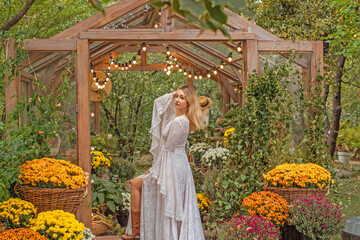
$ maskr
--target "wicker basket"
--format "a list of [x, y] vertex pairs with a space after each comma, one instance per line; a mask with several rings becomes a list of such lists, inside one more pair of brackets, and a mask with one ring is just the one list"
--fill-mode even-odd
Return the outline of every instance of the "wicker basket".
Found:
[[99, 212], [99, 211], [97, 208], [93, 208], [94, 211], [94, 209], [98, 212], [97, 213], [93, 213], [92, 222], [92, 233], [97, 236], [101, 235], [107, 232], [110, 227], [112, 230], [113, 226], [105, 221], [106, 217], [107, 216], [105, 216]]
[[87, 191], [86, 185], [85, 187], [73, 189], [53, 188], [41, 188], [24, 186], [20, 185], [15, 185], [15, 191], [20, 194], [21, 199], [31, 202], [35, 207], [38, 213], [41, 212], [61, 209], [61, 210], [75, 214], [83, 198], [86, 195]]
[[318, 195], [324, 197], [328, 194], [330, 186], [330, 181], [327, 186], [321, 189], [317, 189], [295, 188], [272, 187], [268, 187], [267, 185], [267, 181], [265, 181], [264, 190], [265, 191], [269, 191], [277, 194], [283, 197], [288, 203], [288, 204], [292, 204], [299, 196], [312, 195]]

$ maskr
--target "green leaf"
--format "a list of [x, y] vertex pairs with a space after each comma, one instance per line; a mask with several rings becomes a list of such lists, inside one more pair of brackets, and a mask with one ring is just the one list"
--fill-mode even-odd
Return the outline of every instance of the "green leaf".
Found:
[[108, 200], [107, 205], [111, 211], [115, 213], [116, 209], [115, 205], [113, 201], [109, 201]]
[[241, 174], [240, 177], [242, 181], [246, 181], [244, 180], [248, 177], [245, 175]]
[[209, 13], [211, 17], [211, 18], [215, 20], [221, 24], [226, 24], [227, 22], [227, 16], [225, 12], [224, 12], [222, 7], [218, 5], [214, 7], [212, 7], [211, 3], [206, 1], [205, 4], [206, 8]]
[[166, 2], [157, 1], [159, 2], [152, 2], [151, 5], [156, 8], [161, 8], [165, 6], [166, 5], [170, 6], [171, 5], [170, 2], [166, 1]]
[[105, 15], [105, 10], [98, 0], [89, 0], [89, 1], [93, 8], [103, 13], [104, 17]]
[[105, 198], [105, 194], [103, 193], [98, 193], [99, 204], [102, 205], [104, 202]]
[[245, 0], [212, 0], [213, 5], [219, 5], [224, 6], [228, 4], [229, 6], [238, 11], [239, 10], [246, 7], [247, 5], [247, 1]]
[[110, 182], [106, 182], [105, 184], [104, 182], [104, 186], [107, 191], [111, 193], [114, 193], [115, 189], [115, 188], [114, 184]]
[[191, 0], [181, 0], [179, 1], [180, 5], [180, 9], [184, 10], [185, 11], [189, 12], [197, 16], [203, 16], [201, 15], [205, 14], [206, 10], [203, 3], [201, 1]]

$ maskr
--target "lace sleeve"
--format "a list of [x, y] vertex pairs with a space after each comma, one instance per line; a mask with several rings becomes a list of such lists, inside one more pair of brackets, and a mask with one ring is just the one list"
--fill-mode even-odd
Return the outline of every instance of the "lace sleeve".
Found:
[[165, 94], [154, 101], [152, 120], [152, 124], [151, 126], [150, 133], [152, 140], [151, 148], [150, 151], [154, 156], [158, 154], [158, 152], [162, 135], [162, 130], [170, 120], [171, 118], [175, 113], [174, 103], [172, 94]]

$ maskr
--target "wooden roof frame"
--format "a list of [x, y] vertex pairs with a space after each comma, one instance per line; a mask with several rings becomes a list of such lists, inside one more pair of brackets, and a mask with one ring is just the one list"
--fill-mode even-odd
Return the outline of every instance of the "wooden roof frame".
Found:
[[[208, 65], [207, 61], [178, 46], [179, 43], [188, 42], [204, 42], [213, 41], [222, 42], [229, 47], [234, 47], [232, 43], [227, 43], [228, 39], [221, 34], [208, 31], [202, 31], [195, 29], [179, 29], [175, 26], [174, 19], [175, 15], [171, 8], [165, 7], [161, 9], [161, 29], [137, 29], [133, 28], [109, 30], [100, 28], [120, 17], [150, 2], [150, 0], [123, 0], [105, 9], [105, 18], [100, 12], [81, 22], [48, 39], [28, 39], [23, 42], [28, 51], [32, 51], [28, 60], [23, 63], [24, 68], [35, 61], [47, 56], [49, 51], [71, 51], [76, 52], [76, 61], [75, 76], [68, 76], [71, 78], [75, 77], [77, 84], [76, 92], [77, 136], [77, 155], [80, 166], [87, 172], [91, 172], [90, 151], [90, 118], [89, 79], [90, 44], [95, 41], [104, 41], [94, 48], [99, 49], [106, 46], [112, 42], [123, 43], [129, 42], [136, 43], [146, 42], [161, 45], [169, 43], [172, 48], [177, 49], [176, 55], [180, 61], [190, 69], [202, 70], [202, 67], [193, 62], [194, 59], [200, 63]], [[315, 77], [323, 74], [323, 41], [285, 41], [228, 9], [223, 9], [228, 16], [228, 26], [233, 29], [229, 31], [233, 41], [243, 41], [243, 52], [242, 63], [231, 64], [235, 74], [225, 71], [220, 71], [219, 75], [212, 74], [211, 78], [222, 85], [224, 96], [224, 107], [231, 97], [236, 102], [243, 103], [245, 97], [234, 91], [234, 87], [241, 87], [245, 93], [248, 74], [254, 71], [259, 72], [259, 54], [264, 53], [279, 53], [286, 57], [291, 51], [310, 54], [310, 61], [298, 60], [298, 64], [304, 68], [304, 75], [306, 79], [306, 93], [309, 97], [312, 85], [316, 84]], [[20, 82], [22, 77], [27, 83], [32, 76], [24, 72], [21, 76], [15, 76], [11, 82], [10, 75], [6, 75], [6, 84], [10, 84], [6, 91], [6, 115], [10, 114], [15, 107], [17, 97], [20, 93]], [[86, 226], [91, 228], [91, 208], [86, 207], [91, 200], [91, 182], [88, 186], [88, 194], [80, 209], [80, 219]], [[13, 59], [16, 55], [15, 40], [11, 39], [6, 42], [6, 57]], [[52, 72], [54, 76], [51, 84], [61, 85], [59, 72], [54, 63], [52, 69], [45, 71], [48, 78]], [[97, 68], [101, 69], [105, 55], [117, 48], [121, 51], [121, 45], [110, 50], [101, 52]], [[141, 70], [162, 68], [163, 65], [149, 67], [143, 63], [137, 68]], [[192, 86], [192, 79], [187, 78], [187, 82]], [[95, 121], [99, 127], [99, 118]], [[155, 19], [148, 19], [151, 24]], [[213, 53], [219, 57], [219, 53]], [[48, 87], [53, 89], [54, 85]]]

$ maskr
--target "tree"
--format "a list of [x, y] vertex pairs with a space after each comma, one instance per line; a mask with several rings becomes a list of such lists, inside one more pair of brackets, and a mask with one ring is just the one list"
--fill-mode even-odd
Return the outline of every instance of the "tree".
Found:
[[250, 10], [254, 12], [256, 16], [255, 23], [271, 32], [284, 39], [295, 40], [327, 40], [324, 45], [325, 61], [330, 67], [325, 74], [325, 100], [332, 96], [332, 111], [327, 111], [329, 117], [326, 118], [325, 130], [325, 142], [330, 145], [329, 153], [332, 157], [334, 154], [342, 109], [341, 102], [341, 95], [342, 83], [348, 82], [344, 79], [347, 63], [349, 61], [354, 62], [354, 58], [358, 57], [359, 35], [359, 1], [345, 0], [346, 1], [334, 0], [306, 0], [302, 1], [284, 0], [270, 0], [258, 1], [252, 0], [250, 6]]

